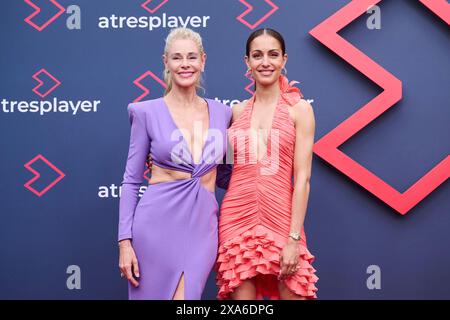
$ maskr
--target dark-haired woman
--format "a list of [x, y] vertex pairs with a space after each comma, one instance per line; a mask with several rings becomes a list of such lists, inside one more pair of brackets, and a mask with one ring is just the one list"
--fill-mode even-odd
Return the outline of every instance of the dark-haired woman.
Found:
[[299, 89], [292, 86], [283, 73], [288, 58], [285, 49], [285, 43], [282, 37], [277, 31], [270, 29], [261, 29], [252, 33], [247, 41], [245, 61], [256, 83], [255, 93], [251, 99], [233, 107], [232, 124], [228, 130], [229, 142], [233, 149], [234, 165], [228, 189], [222, 203], [219, 224], [219, 252], [216, 264], [218, 292], [218, 299], [260, 299], [264, 297], [275, 299], [315, 299], [317, 289], [315, 285], [318, 279], [312, 264], [314, 257], [308, 250], [303, 226], [309, 197], [311, 168], [315, 123], [312, 106], [303, 99]]

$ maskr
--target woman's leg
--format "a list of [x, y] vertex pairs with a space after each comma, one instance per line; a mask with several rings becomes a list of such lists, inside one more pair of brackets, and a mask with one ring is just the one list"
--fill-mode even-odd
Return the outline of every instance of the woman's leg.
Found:
[[249, 279], [244, 281], [243, 281], [241, 285], [234, 290], [230, 295], [231, 299], [234, 300], [255, 300], [256, 298], [256, 288], [254, 279]]
[[278, 287], [281, 301], [282, 300], [306, 300], [306, 298], [302, 296], [298, 295], [293, 292], [285, 285], [283, 281], [279, 281], [278, 283]]
[[183, 300], [185, 299], [184, 290], [184, 273], [182, 273], [182, 274], [179, 281], [178, 285], [173, 296], [173, 300]]

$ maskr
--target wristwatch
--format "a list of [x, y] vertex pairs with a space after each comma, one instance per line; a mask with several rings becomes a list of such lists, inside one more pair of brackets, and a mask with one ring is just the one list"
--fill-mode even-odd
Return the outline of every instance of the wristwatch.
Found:
[[292, 231], [294, 232], [290, 232], [289, 235], [289, 237], [297, 241], [298, 241], [302, 238], [301, 237], [299, 232]]

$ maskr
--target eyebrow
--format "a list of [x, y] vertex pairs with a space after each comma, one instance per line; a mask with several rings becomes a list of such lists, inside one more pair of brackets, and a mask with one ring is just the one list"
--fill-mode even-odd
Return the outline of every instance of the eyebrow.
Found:
[[[200, 53], [194, 52], [190, 52], [186, 55], [197, 55]], [[171, 56], [178, 55], [183, 55], [181, 53], [177, 52], [172, 54], [171, 55]]]
[[[278, 52], [282, 50], [280, 49], [271, 49], [267, 52], [272, 52], [276, 51]], [[254, 50], [252, 50], [251, 53], [258, 52], [262, 52], [262, 50], [256, 49]]]

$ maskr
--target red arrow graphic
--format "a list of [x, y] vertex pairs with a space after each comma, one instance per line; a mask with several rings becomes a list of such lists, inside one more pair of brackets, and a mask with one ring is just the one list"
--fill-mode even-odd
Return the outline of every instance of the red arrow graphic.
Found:
[[251, 88], [254, 84], [255, 82], [253, 78], [251, 77], [251, 73], [250, 71], [245, 74], [245, 77], [251, 81], [252, 82], [248, 84], [244, 89], [252, 95], [254, 94], [254, 92]]
[[140, 81], [148, 76], [149, 76], [159, 83], [162, 87], [167, 88], [167, 87], [164, 81], [163, 81], [152, 72], [150, 71], [148, 71], [146, 72], [133, 81], [133, 83], [144, 91], [144, 93], [134, 100], [134, 102], [138, 102], [140, 101], [146, 96], [150, 93], [150, 90], [146, 87], [140, 83]]
[[[46, 96], [51, 92], [58, 86], [62, 83], [52, 75], [46, 70], [43, 67], [42, 69], [35, 73], [32, 77], [34, 79], [38, 82], [38, 85], [31, 90], [34, 92], [42, 98]], [[39, 78], [42, 73], [44, 73], [56, 83], [49, 89], [44, 93], [39, 92], [38, 90], [44, 83], [44, 81], [43, 81]]]
[[[401, 193], [357, 162], [339, 150], [338, 147], [378, 117], [402, 98], [402, 82], [347, 41], [336, 33], [364, 13], [370, 7], [380, 2], [382, 0], [354, 0], [321, 23], [310, 31], [311, 35], [371, 80], [381, 87], [384, 91], [316, 142], [313, 149], [316, 154], [400, 213], [404, 215], [450, 177], [450, 156], [446, 156], [443, 160], [416, 182], [405, 192]], [[450, 23], [450, 5], [444, 0], [420, 0], [425, 5], [448, 24]]]
[[65, 12], [65, 8], [59, 4], [56, 0], [49, 0], [51, 3], [59, 9], [57, 13], [53, 15], [50, 19], [40, 26], [39, 26], [30, 20], [41, 12], [41, 9], [30, 0], [23, 0], [31, 7], [36, 10], [30, 15], [26, 18], [23, 20], [26, 22], [37, 30], [41, 31], [44, 29], [61, 15]]
[[[34, 174], [34, 177], [24, 184], [25, 187], [35, 194], [40, 197], [44, 194], [57, 183], [66, 176], [65, 175], [65, 174], [41, 154], [39, 154], [24, 165], [24, 167]], [[31, 165], [37, 161], [37, 160], [41, 160], [43, 161], [59, 175], [57, 178], [41, 191], [38, 191], [31, 186], [32, 183], [40, 178], [40, 173], [32, 168]]]
[[253, 6], [250, 5], [247, 1], [243, 0], [238, 0], [248, 8], [236, 18], [239, 21], [251, 29], [254, 29], [268, 18], [276, 11], [279, 9], [272, 1], [268, 0], [264, 0], [271, 8], [271, 10], [269, 11], [257, 21], [253, 24], [251, 24], [243, 18], [248, 14], [253, 11]]
[[147, 6], [149, 3], [155, 1], [153, 0], [148, 0], [141, 4], [142, 9], [143, 8], [152, 14], [154, 13], [167, 2], [169, 1], [167, 0], [163, 0], [157, 5], [152, 8], [150, 8]]

